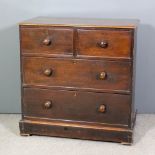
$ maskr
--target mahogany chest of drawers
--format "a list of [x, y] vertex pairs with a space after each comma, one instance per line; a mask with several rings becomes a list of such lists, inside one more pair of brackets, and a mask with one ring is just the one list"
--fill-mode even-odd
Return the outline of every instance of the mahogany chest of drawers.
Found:
[[22, 119], [20, 122], [20, 131], [21, 135], [43, 135], [65, 137], [96, 140], [119, 142], [125, 144], [130, 144], [132, 140], [133, 129], [135, 120], [134, 97], [135, 62], [137, 20], [121, 20], [81, 19], [47, 18], [41, 17], [20, 23], [20, 38], [21, 60], [21, 72], [22, 110]]

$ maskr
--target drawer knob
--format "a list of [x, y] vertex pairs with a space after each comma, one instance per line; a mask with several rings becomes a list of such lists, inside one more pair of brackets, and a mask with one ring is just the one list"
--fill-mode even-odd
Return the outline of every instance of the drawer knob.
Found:
[[47, 109], [50, 109], [52, 106], [52, 102], [51, 101], [47, 101], [44, 103], [44, 107]]
[[100, 105], [98, 111], [102, 113], [104, 113], [106, 110], [106, 106], [104, 105]]
[[51, 44], [51, 40], [49, 38], [45, 38], [43, 41], [43, 45], [49, 46]]
[[108, 42], [106, 41], [102, 41], [98, 43], [98, 46], [102, 48], [107, 48], [108, 46]]
[[52, 74], [52, 69], [45, 69], [44, 71], [44, 75], [47, 76], [51, 76]]
[[102, 80], [106, 79], [107, 73], [104, 71], [99, 74], [99, 78]]

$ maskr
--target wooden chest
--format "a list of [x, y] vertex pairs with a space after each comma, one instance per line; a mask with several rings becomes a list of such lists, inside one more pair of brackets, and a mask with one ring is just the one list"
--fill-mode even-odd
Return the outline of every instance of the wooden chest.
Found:
[[20, 122], [20, 131], [21, 135], [34, 135], [32, 134], [64, 137], [119, 142], [125, 144], [130, 144], [132, 140], [133, 129], [135, 120], [134, 97], [135, 62], [136, 36], [137, 20], [120, 20], [82, 19], [46, 18], [40, 17], [24, 22], [20, 24], [21, 71], [22, 110], [22, 119]]

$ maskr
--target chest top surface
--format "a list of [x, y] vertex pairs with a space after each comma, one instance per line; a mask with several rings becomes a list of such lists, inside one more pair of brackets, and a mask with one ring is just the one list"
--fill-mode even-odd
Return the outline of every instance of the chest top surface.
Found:
[[35, 25], [48, 26], [52, 25], [53, 26], [61, 26], [78, 27], [101, 27], [118, 28], [136, 28], [138, 26], [139, 20], [135, 19], [101, 19], [83, 18], [60, 18], [42, 17], [39, 17], [31, 19], [20, 23], [20, 25]]

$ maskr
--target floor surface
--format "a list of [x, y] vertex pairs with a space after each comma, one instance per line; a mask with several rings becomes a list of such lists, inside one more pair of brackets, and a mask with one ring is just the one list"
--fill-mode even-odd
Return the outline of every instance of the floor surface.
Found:
[[141, 114], [137, 116], [136, 125], [134, 135], [134, 142], [132, 146], [125, 146], [120, 144], [107, 142], [92, 141], [62, 138], [47, 137], [41, 136], [35, 136], [23, 137], [19, 135], [18, 123], [20, 119], [20, 115], [14, 114], [6, 115], [8, 114], [0, 114], [0, 155], [56, 155], [155, 155], [155, 115]]

